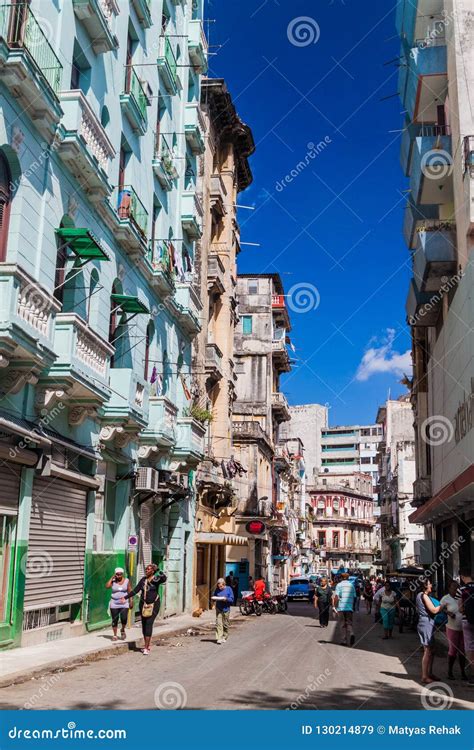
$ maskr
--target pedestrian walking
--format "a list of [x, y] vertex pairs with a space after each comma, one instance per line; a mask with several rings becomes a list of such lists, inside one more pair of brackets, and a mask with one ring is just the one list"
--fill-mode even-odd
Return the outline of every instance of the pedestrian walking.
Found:
[[226, 585], [226, 581], [220, 577], [217, 582], [215, 591], [212, 599], [216, 605], [216, 643], [222, 645], [228, 639], [230, 615], [230, 608], [234, 601], [234, 595], [231, 587]]
[[393, 590], [390, 581], [386, 580], [383, 588], [379, 589], [375, 596], [379, 605], [379, 609], [384, 631], [383, 640], [391, 639], [395, 618], [396, 612], [399, 606], [396, 594]]
[[459, 575], [461, 583], [458, 593], [459, 609], [462, 615], [462, 623], [464, 646], [465, 654], [469, 668], [469, 676], [468, 681], [470, 685], [474, 685], [474, 584], [471, 573], [470, 568], [461, 568]]
[[354, 607], [354, 611], [359, 613], [360, 609], [360, 604], [362, 589], [361, 585], [361, 581], [358, 577], [354, 582], [355, 594]]
[[109, 606], [112, 622], [113, 635], [112, 640], [117, 642], [118, 638], [117, 632], [119, 620], [121, 624], [120, 636], [123, 641], [126, 637], [126, 628], [129, 610], [133, 605], [133, 600], [121, 602], [125, 594], [131, 592], [131, 585], [129, 579], [124, 577], [124, 569], [120, 567], [116, 567], [113, 576], [106, 582], [106, 588], [111, 590], [111, 598]]
[[373, 588], [371, 581], [367, 579], [364, 586], [364, 598], [366, 606], [366, 611], [369, 616], [372, 610], [373, 599], [374, 595]]
[[333, 590], [329, 585], [326, 577], [322, 577], [320, 583], [316, 588], [314, 600], [314, 607], [319, 609], [319, 619], [320, 627], [324, 628], [328, 626], [329, 619], [331, 608], [333, 601]]
[[448, 587], [448, 593], [442, 597], [440, 604], [446, 607], [447, 618], [446, 627], [446, 634], [448, 641], [448, 679], [455, 679], [453, 671], [457, 656], [459, 658], [459, 662], [461, 673], [461, 679], [467, 680], [467, 676], [465, 671], [466, 665], [466, 659], [464, 649], [464, 645], [462, 621], [462, 614], [459, 610], [459, 600], [457, 596], [459, 585], [456, 580], [452, 580]]
[[429, 684], [440, 679], [433, 674], [433, 665], [435, 652], [434, 647], [435, 624], [434, 619], [435, 615], [444, 610], [443, 606], [434, 604], [430, 596], [432, 589], [432, 584], [430, 580], [426, 579], [422, 584], [421, 591], [417, 594], [416, 601], [416, 605], [418, 616], [418, 622], [417, 629], [421, 644], [424, 650], [422, 661], [422, 675], [421, 680], [423, 684]]
[[230, 571], [229, 575], [225, 578], [226, 585], [229, 586], [232, 590], [234, 598], [234, 605], [237, 605], [238, 596], [239, 582], [239, 578], [235, 577], [233, 571]]
[[347, 573], [342, 573], [340, 582], [336, 585], [334, 599], [334, 605], [341, 627], [343, 638], [341, 645], [353, 645], [355, 641], [355, 637], [353, 631], [353, 611], [355, 596], [355, 589], [352, 583], [348, 580], [349, 576]]
[[141, 650], [144, 655], [149, 655], [151, 648], [151, 640], [154, 622], [159, 612], [160, 605], [159, 586], [166, 582], [167, 578], [165, 574], [158, 570], [157, 564], [149, 564], [145, 569], [145, 576], [142, 577], [135, 588], [124, 596], [123, 601], [129, 599], [140, 592], [140, 607], [142, 631], [144, 639], [144, 648]]

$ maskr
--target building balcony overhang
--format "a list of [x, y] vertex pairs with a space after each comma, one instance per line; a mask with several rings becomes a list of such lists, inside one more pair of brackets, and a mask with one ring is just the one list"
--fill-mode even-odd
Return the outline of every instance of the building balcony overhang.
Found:
[[200, 315], [202, 308], [202, 304], [196, 292], [190, 283], [177, 283], [174, 297], [170, 297], [167, 301], [171, 311], [178, 323], [188, 335], [193, 336], [201, 331]]
[[138, 19], [140, 23], [143, 27], [147, 29], [151, 27], [152, 23], [151, 8], [151, 0], [131, 0], [131, 4], [132, 4], [135, 10]]
[[151, 451], [147, 449], [153, 448], [156, 452], [161, 451], [168, 451], [176, 444], [177, 434], [177, 420], [178, 408], [165, 396], [159, 396], [149, 395], [149, 409], [148, 422], [146, 426], [139, 436], [141, 446], [148, 450], [142, 450], [142, 455]]
[[280, 372], [290, 372], [291, 368], [290, 357], [289, 357], [285, 341], [283, 340], [273, 340], [272, 343], [272, 357], [275, 368]]
[[221, 295], [225, 292], [225, 268], [220, 257], [216, 254], [210, 254], [208, 258], [207, 276], [208, 288], [208, 292]]
[[416, 137], [414, 141], [410, 184], [411, 196], [415, 204], [432, 205], [450, 205], [454, 200], [452, 173], [453, 166], [452, 155], [451, 136], [447, 135], [434, 135]]
[[165, 136], [160, 134], [158, 138], [158, 142], [152, 164], [153, 171], [161, 186], [164, 190], [168, 192], [173, 189], [174, 181], [178, 178], [178, 173], [172, 151]]
[[439, 220], [439, 214], [440, 212], [439, 205], [423, 205], [415, 204], [410, 196], [405, 209], [403, 227], [404, 238], [408, 248], [415, 249], [417, 241], [417, 233], [424, 227], [440, 226], [443, 224]]
[[126, 71], [125, 82], [125, 89], [120, 95], [120, 102], [121, 108], [125, 116], [128, 120], [133, 131], [142, 136], [147, 132], [148, 121], [146, 108], [149, 104], [148, 98], [145, 92], [143, 85], [134, 68], [130, 66]]
[[411, 122], [417, 122], [419, 117], [425, 122], [437, 122], [437, 106], [445, 101], [447, 93], [447, 49], [445, 39], [438, 39], [425, 46], [421, 45], [411, 46], [404, 40], [402, 46], [402, 52], [404, 56], [400, 67], [398, 91]]
[[158, 70], [163, 82], [164, 86], [168, 93], [174, 96], [181, 90], [182, 86], [177, 70], [177, 63], [171, 43], [167, 35], [161, 35], [159, 43], [159, 54], [157, 60]]
[[92, 202], [98, 202], [111, 195], [112, 187], [109, 182], [108, 177], [111, 162], [115, 155], [115, 151], [103, 128], [84, 95], [80, 90], [60, 92], [60, 99], [64, 114], [58, 130], [59, 136], [57, 151], [59, 156], [79, 183], [83, 191]]
[[194, 191], [188, 191], [183, 193], [181, 207], [181, 222], [183, 230], [188, 235], [189, 239], [193, 240], [201, 238], [202, 234], [202, 227], [203, 209], [201, 204]]
[[220, 174], [215, 174], [211, 176], [210, 183], [210, 193], [211, 209], [221, 217], [225, 216], [227, 213], [227, 191], [223, 180]]
[[132, 257], [139, 255], [144, 256], [146, 252], [148, 241], [147, 237], [148, 213], [139, 199], [133, 187], [125, 185], [122, 189], [116, 188], [110, 199], [98, 204], [97, 208], [106, 222], [113, 232], [115, 238]]
[[105, 422], [126, 425], [142, 429], [147, 425], [149, 417], [149, 384], [131, 368], [111, 368], [109, 372], [109, 382], [111, 393], [109, 400], [104, 405], [101, 411], [101, 416]]
[[417, 243], [413, 258], [413, 272], [416, 283], [421, 292], [437, 292], [443, 283], [456, 272], [456, 241], [454, 228], [450, 229], [434, 228], [429, 231], [417, 231]]
[[418, 288], [415, 280], [411, 278], [406, 304], [406, 310], [408, 325], [415, 327], [434, 327], [438, 319], [442, 297], [440, 293], [429, 294], [425, 292], [421, 292]]
[[199, 19], [189, 21], [188, 34], [188, 52], [191, 65], [200, 73], [202, 74], [206, 73], [208, 66], [208, 45], [201, 20]]
[[113, 33], [110, 24], [114, 15], [118, 15], [119, 9], [116, 0], [73, 0], [73, 9], [76, 16], [83, 24], [92, 42], [92, 48], [95, 54], [99, 54], [114, 50], [118, 47], [118, 42], [117, 38]]
[[206, 431], [206, 427], [201, 423], [191, 417], [178, 417], [177, 424], [177, 440], [172, 452], [173, 458], [175, 458], [187, 466], [196, 468], [202, 460], [204, 456], [204, 438]]
[[185, 108], [185, 138], [191, 150], [194, 155], [202, 155], [205, 150], [205, 145], [204, 134], [205, 128], [200, 109], [200, 104], [196, 102], [194, 103], [188, 103]]
[[288, 403], [284, 394], [280, 392], [272, 393], [272, 410], [274, 414], [275, 418], [279, 423], [291, 420], [291, 416], [289, 408]]
[[213, 383], [216, 383], [223, 378], [223, 354], [219, 347], [214, 343], [207, 343], [205, 351], [205, 370], [207, 378]]
[[143, 259], [143, 265], [145, 273], [154, 289], [163, 300], [175, 293], [175, 284], [169, 266], [167, 251], [162, 241], [150, 242], [148, 250]]

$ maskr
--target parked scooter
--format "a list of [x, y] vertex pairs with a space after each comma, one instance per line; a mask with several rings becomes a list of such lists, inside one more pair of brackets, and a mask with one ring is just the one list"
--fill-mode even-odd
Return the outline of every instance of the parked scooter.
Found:
[[240, 604], [240, 611], [242, 615], [249, 615], [254, 614], [257, 616], [261, 616], [262, 612], [262, 603], [257, 600], [253, 591], [243, 591]]
[[278, 594], [273, 597], [276, 603], [278, 613], [283, 613], [287, 611], [288, 607], [286, 594]]
[[259, 602], [263, 612], [270, 614], [275, 614], [277, 611], [277, 604], [273, 596], [265, 591], [262, 598]]

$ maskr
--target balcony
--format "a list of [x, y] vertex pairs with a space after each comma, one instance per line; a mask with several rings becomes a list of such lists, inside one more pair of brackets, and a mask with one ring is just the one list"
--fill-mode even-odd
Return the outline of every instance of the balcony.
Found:
[[[413, 258], [413, 273], [417, 286], [421, 292], [437, 292], [443, 283], [456, 272], [456, 241], [454, 228], [433, 228], [417, 232], [417, 243]], [[446, 223], [444, 226], [449, 227]]]
[[149, 415], [149, 384], [131, 368], [111, 368], [110, 373], [110, 385], [111, 395], [109, 401], [103, 406], [103, 421], [143, 428], [148, 421]]
[[287, 449], [285, 445], [275, 445], [274, 454], [274, 458], [275, 468], [280, 471], [284, 470], [288, 470], [291, 466], [291, 460]]
[[261, 441], [271, 450], [273, 450], [273, 444], [270, 438], [263, 429], [259, 422], [247, 420], [241, 421], [232, 421], [233, 441], [234, 443], [243, 442], [252, 442]]
[[398, 91], [411, 122], [417, 122], [418, 118], [425, 122], [437, 122], [437, 106], [445, 101], [447, 93], [447, 49], [445, 39], [438, 36], [430, 45], [409, 47], [404, 42], [403, 49], [405, 56], [400, 67]]
[[207, 378], [215, 384], [223, 378], [223, 355], [217, 344], [211, 343], [207, 343], [205, 351], [205, 370]]
[[413, 500], [412, 505], [417, 507], [423, 504], [432, 498], [431, 481], [431, 477], [418, 477], [415, 481], [413, 485]]
[[200, 332], [201, 328], [200, 317], [202, 306], [201, 301], [190, 283], [177, 283], [174, 300], [176, 309], [176, 318], [181, 327], [190, 335], [194, 335]]
[[225, 291], [225, 268], [220, 257], [216, 254], [210, 254], [208, 257], [207, 280], [208, 284], [208, 292], [215, 294], [223, 294]]
[[135, 10], [138, 19], [141, 25], [145, 28], [150, 28], [152, 24], [151, 7], [151, 0], [131, 0], [131, 4], [132, 4]]
[[[39, 371], [51, 365], [55, 358], [53, 341], [55, 317], [62, 307], [53, 296], [16, 265], [0, 264], [0, 368], [9, 378], [15, 371], [16, 362], [22, 368], [28, 368], [28, 374], [32, 374], [32, 370]], [[9, 368], [8, 374], [5, 368]]]
[[61, 91], [60, 98], [64, 114], [59, 128], [60, 140], [57, 150], [58, 155], [78, 181], [83, 191], [92, 202], [97, 202], [111, 195], [112, 189], [108, 177], [111, 162], [115, 155], [115, 151], [103, 128], [81, 90]]
[[31, 118], [40, 134], [50, 143], [63, 112], [57, 97], [61, 87], [62, 66], [33, 12], [24, 4], [0, 4], [0, 81], [9, 89], [21, 108]]
[[47, 377], [41, 378], [41, 384], [46, 387], [50, 384], [55, 389], [61, 386], [66, 392], [68, 401], [75, 405], [72, 410], [74, 423], [78, 424], [80, 419], [86, 415], [87, 407], [102, 404], [110, 397], [109, 378], [109, 367], [114, 348], [91, 329], [78, 315], [70, 313], [60, 313], [56, 315], [54, 334], [54, 347], [57, 358], [47, 373]]
[[404, 238], [407, 245], [410, 249], [415, 249], [417, 241], [417, 234], [424, 226], [428, 227], [435, 226], [439, 221], [439, 206], [435, 205], [418, 205], [414, 203], [411, 197], [410, 197], [405, 209], [403, 227]]
[[[146, 453], [154, 452], [152, 450], [168, 449], [174, 446], [176, 441], [177, 419], [178, 408], [165, 396], [149, 396], [149, 412], [148, 423], [144, 430], [140, 433], [140, 442], [142, 446], [147, 448]], [[144, 457], [145, 450], [141, 450], [142, 457]]]
[[199, 103], [188, 103], [185, 108], [185, 134], [186, 140], [193, 154], [198, 155], [203, 154], [205, 150], [205, 143], [204, 139], [205, 125], [202, 116]]
[[147, 129], [147, 108], [149, 101], [142, 83], [133, 66], [126, 66], [124, 90], [120, 95], [120, 102], [123, 113], [127, 118], [134, 132], [144, 135]]
[[176, 95], [181, 88], [181, 84], [178, 73], [176, 58], [169, 37], [165, 35], [160, 37], [159, 42], [159, 55], [157, 59], [157, 66], [164, 85], [169, 94]]
[[415, 204], [443, 205], [450, 204], [454, 201], [452, 178], [451, 174], [453, 167], [451, 143], [451, 136], [423, 136], [415, 138], [412, 162], [412, 169], [410, 182], [411, 196]]
[[146, 265], [151, 273], [151, 283], [154, 288], [163, 299], [173, 294], [175, 290], [175, 286], [171, 271], [170, 258], [170, 252], [165, 242], [159, 241], [150, 242], [145, 258]]
[[210, 198], [211, 208], [222, 217], [226, 215], [228, 206], [227, 205], [227, 191], [221, 175], [217, 174], [211, 176], [210, 185]]
[[285, 296], [282, 294], [272, 294], [272, 298], [271, 303], [274, 322], [279, 325], [283, 325], [288, 332], [291, 328], [291, 326], [285, 300]]
[[282, 339], [277, 340], [272, 340], [272, 348], [273, 362], [275, 366], [279, 372], [289, 372], [291, 369], [290, 359], [287, 351], [286, 342]]
[[202, 227], [203, 209], [202, 205], [194, 191], [187, 191], [182, 194], [181, 211], [181, 223], [183, 229], [191, 240], [198, 239], [202, 236]]
[[118, 41], [112, 31], [111, 24], [114, 17], [118, 14], [119, 10], [116, 0], [73, 0], [73, 8], [76, 16], [83, 24], [92, 42], [92, 48], [95, 54], [101, 54], [116, 49], [118, 45]]
[[178, 175], [173, 153], [164, 135], [158, 134], [155, 152], [152, 164], [154, 173], [164, 190], [169, 191], [173, 189], [173, 182], [177, 179]]
[[275, 418], [278, 423], [289, 421], [291, 417], [287, 400], [285, 396], [282, 392], [273, 392], [272, 395], [272, 410], [274, 414]]
[[177, 424], [177, 436], [176, 443], [173, 450], [173, 456], [189, 467], [196, 467], [204, 457], [204, 438], [206, 431], [206, 426], [191, 417], [178, 417]]
[[133, 254], [138, 253], [144, 254], [146, 250], [147, 240], [148, 214], [142, 202], [141, 202], [132, 186], [125, 186], [122, 188], [117, 188], [112, 195], [111, 203], [116, 219], [118, 219], [118, 227], [115, 221], [114, 233], [117, 240], [121, 242], [128, 251]]
[[440, 293], [430, 294], [422, 292], [418, 289], [415, 279], [411, 279], [406, 304], [406, 310], [408, 325], [415, 327], [431, 327], [435, 326], [439, 315], [440, 304], [442, 297]]
[[208, 43], [203, 28], [201, 20], [192, 20], [189, 22], [188, 33], [188, 50], [190, 62], [196, 71], [202, 74], [206, 73], [208, 66]]

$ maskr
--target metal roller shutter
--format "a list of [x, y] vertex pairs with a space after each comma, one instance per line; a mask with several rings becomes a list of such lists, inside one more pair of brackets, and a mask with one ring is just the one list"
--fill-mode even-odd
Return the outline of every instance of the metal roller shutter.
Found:
[[21, 477], [21, 468], [10, 463], [6, 462], [2, 467], [0, 475], [0, 485], [1, 489], [0, 496], [0, 514], [5, 515], [18, 515], [18, 507]]
[[86, 538], [86, 513], [87, 489], [58, 478], [48, 477], [34, 480], [32, 501], [25, 589], [25, 610], [37, 609], [81, 602], [83, 597], [84, 577], [84, 565]]
[[152, 548], [153, 526], [153, 513], [154, 509], [151, 501], [147, 501], [140, 506], [140, 529], [137, 572], [138, 578], [143, 577], [146, 566], [152, 562]]

